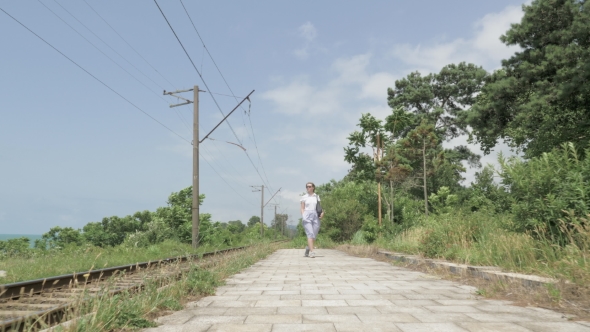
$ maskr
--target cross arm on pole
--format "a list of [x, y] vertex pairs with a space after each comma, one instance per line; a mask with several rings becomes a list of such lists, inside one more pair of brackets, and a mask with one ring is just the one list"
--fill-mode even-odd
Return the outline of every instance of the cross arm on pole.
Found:
[[271, 201], [278, 192], [281, 192], [279, 191], [283, 188], [279, 188], [275, 194], [273, 194], [273, 196], [268, 200], [270, 201], [268, 201], [263, 205], [265, 206]]
[[203, 139], [198, 142], [201, 143], [206, 139], [207, 139], [210, 134], [216, 129], [233, 113], [245, 100], [249, 100], [250, 95], [254, 93], [255, 90], [252, 90], [238, 105], [234, 107], [234, 109], [230, 112], [213, 128]]

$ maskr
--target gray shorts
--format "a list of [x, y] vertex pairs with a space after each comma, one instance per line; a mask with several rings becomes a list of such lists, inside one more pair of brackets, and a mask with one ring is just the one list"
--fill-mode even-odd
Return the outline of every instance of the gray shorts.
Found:
[[302, 217], [303, 228], [304, 228], [307, 238], [315, 239], [316, 238], [320, 228], [320, 221], [318, 217], [317, 212], [313, 210], [305, 210]]

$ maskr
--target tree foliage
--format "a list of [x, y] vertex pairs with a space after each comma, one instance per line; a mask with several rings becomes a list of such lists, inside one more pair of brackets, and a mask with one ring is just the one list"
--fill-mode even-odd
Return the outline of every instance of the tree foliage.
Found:
[[476, 94], [480, 91], [487, 73], [480, 67], [473, 64], [467, 64], [462, 62], [458, 64], [450, 64], [442, 68], [440, 72], [423, 76], [418, 72], [413, 72], [406, 77], [395, 82], [395, 88], [388, 88], [388, 104], [393, 109], [399, 108], [416, 115], [413, 126], [417, 127], [424, 121], [434, 126], [438, 136], [444, 140], [455, 138], [462, 134], [468, 134], [467, 123], [463, 120], [465, 109], [469, 108], [475, 101]]
[[584, 0], [535, 0], [529, 5], [523, 5], [524, 15], [521, 22], [512, 26], [500, 39], [507, 45], [518, 45], [523, 49], [502, 62], [502, 69], [490, 76], [477, 99], [477, 102], [466, 117], [466, 121], [473, 127], [476, 141], [481, 144], [483, 150], [489, 153], [499, 139], [504, 139], [513, 147], [524, 151], [526, 157], [538, 156], [565, 142], [572, 142], [579, 147], [586, 147], [590, 141], [588, 130], [590, 126], [590, 55], [590, 4]]

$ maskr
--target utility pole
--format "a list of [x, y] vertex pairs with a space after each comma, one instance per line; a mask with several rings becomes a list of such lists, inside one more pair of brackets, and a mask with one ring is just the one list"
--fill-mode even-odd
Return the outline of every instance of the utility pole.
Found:
[[[379, 179], [378, 184], [378, 221], [380, 228], [382, 224], [381, 199], [381, 182]], [[381, 159], [381, 152], [382, 154], [381, 147], [380, 136], [378, 132], [377, 134], [377, 147], [376, 160], [378, 163]]]
[[274, 206], [274, 217], [275, 227], [274, 225], [275, 231], [275, 239], [276, 239], [278, 231], [280, 228], [279, 224], [278, 226], [277, 213], [277, 207], [280, 205], [278, 204], [272, 204], [270, 205]]
[[278, 223], [277, 216], [277, 206], [275, 203], [274, 207], [275, 209], [274, 213], [275, 227], [276, 228], [275, 231], [275, 239], [276, 239], [278, 231], [278, 227], [276, 226], [278, 226], [277, 221]]
[[252, 188], [256, 188], [260, 187], [260, 190], [256, 189], [257, 190], [253, 190], [253, 192], [261, 191], [261, 215], [260, 219], [261, 225], [261, 237], [263, 237], [264, 233], [264, 227], [263, 229], [264, 224], [263, 219], [263, 214], [264, 208], [277, 193], [280, 192], [281, 188], [279, 188], [266, 203], [264, 203], [264, 191], [265, 185], [260, 185], [262, 186], [251, 186]]
[[[193, 139], [192, 143], [193, 147], [193, 168], [192, 191], [192, 206], [191, 210], [192, 228], [192, 247], [196, 249], [198, 247], [199, 237], [199, 228], [200, 224], [199, 215], [199, 152], [199, 146], [203, 141], [205, 139], [246, 100], [249, 100], [250, 95], [255, 91], [251, 92], [230, 112], [207, 134], [203, 140], [199, 140], [199, 92], [207, 92], [203, 90], [200, 90], [196, 84], [193, 89], [179, 90], [172, 92], [168, 92], [164, 90], [163, 95], [170, 95], [185, 101], [184, 103], [176, 104], [171, 104], [170, 108], [189, 104], [193, 102]], [[193, 101], [184, 98], [177, 95], [176, 94], [193, 91]]]

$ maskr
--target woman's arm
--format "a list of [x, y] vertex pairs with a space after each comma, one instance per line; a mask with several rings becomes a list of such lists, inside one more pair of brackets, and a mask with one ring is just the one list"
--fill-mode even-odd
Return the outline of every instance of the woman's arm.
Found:
[[300, 209], [301, 215], [303, 215], [305, 208], [305, 201], [301, 201], [301, 205]]

